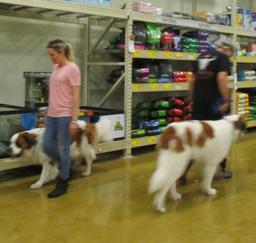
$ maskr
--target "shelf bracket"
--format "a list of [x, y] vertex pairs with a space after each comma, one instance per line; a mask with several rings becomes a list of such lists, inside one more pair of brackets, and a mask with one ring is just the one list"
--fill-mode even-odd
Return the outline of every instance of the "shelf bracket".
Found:
[[124, 80], [125, 74], [124, 72], [113, 86], [103, 98], [98, 105], [98, 107], [102, 107], [103, 105], [106, 101], [114, 92], [121, 84]]

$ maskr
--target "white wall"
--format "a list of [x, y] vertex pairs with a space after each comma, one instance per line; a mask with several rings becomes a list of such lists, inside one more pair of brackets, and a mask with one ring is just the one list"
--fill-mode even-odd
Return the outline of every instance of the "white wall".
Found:
[[36, 21], [14, 18], [0, 17], [0, 95], [0, 103], [5, 103], [17, 105], [24, 105], [25, 87], [25, 83], [23, 77], [23, 71], [51, 71], [51, 64], [48, 58], [46, 47], [48, 41], [57, 38], [62, 38], [68, 41], [75, 47], [78, 63], [82, 62], [79, 50], [81, 47], [81, 28], [77, 25], [56, 23], [40, 21]]
[[[46, 50], [46, 45], [49, 40], [56, 38], [62, 38], [68, 41], [74, 46], [76, 51], [78, 64], [81, 64], [81, 29], [80, 25], [41, 21], [35, 21], [16, 18], [0, 17], [0, 103], [7, 103], [17, 105], [24, 105], [24, 99], [25, 89], [23, 75], [24, 71], [51, 71], [51, 64], [48, 58]], [[180, 12], [191, 13], [192, 7], [192, 0], [149, 0], [158, 6], [168, 10]], [[223, 10], [226, 6], [230, 4], [230, 0], [198, 0], [198, 9], [208, 11], [219, 12]], [[100, 91], [92, 91], [92, 98], [91, 105], [97, 104], [107, 91], [105, 89]], [[256, 10], [256, 1], [244, 0], [238, 0], [239, 6], [246, 8], [251, 8]], [[100, 82], [104, 82], [105, 77], [99, 78], [100, 72], [95, 72], [92, 76], [97, 88]], [[120, 99], [122, 100], [122, 94], [120, 89], [117, 96], [117, 102], [115, 102], [118, 107], [122, 106]], [[116, 7], [120, 6], [124, 0], [112, 0], [112, 5]], [[97, 35], [95, 31], [93, 34], [95, 40]], [[115, 97], [108, 104], [110, 107]], [[108, 74], [110, 71], [106, 69], [105, 70]]]

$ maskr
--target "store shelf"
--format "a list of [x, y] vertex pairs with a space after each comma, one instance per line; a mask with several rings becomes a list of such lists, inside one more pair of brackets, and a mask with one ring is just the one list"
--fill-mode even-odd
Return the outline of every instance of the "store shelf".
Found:
[[206, 23], [206, 22], [197, 21], [186, 19], [182, 19], [167, 17], [156, 15], [141, 13], [133, 11], [132, 16], [133, 20], [147, 22], [169, 25], [173, 26], [190, 28], [195, 29], [205, 30], [214, 32], [227, 33], [231, 34], [235, 31], [232, 27]]
[[131, 143], [131, 147], [134, 148], [146, 146], [153, 145], [157, 144], [159, 139], [160, 135], [156, 135], [158, 136], [151, 136], [139, 138], [136, 138], [132, 139]]
[[244, 28], [236, 28], [236, 29], [235, 31], [238, 36], [252, 37], [256, 37], [256, 31], [252, 31]]
[[237, 83], [237, 87], [240, 88], [256, 88], [256, 80], [252, 81], [241, 81]]
[[[97, 6], [85, 5], [70, 3], [61, 1], [39, 0], [0, 0], [0, 4], [2, 4], [2, 6], [5, 10], [8, 10], [8, 8], [12, 11], [15, 11], [10, 8], [12, 5], [16, 6], [23, 7], [22, 10], [27, 10], [30, 8], [35, 8], [39, 10], [47, 10], [48, 12], [53, 11], [57, 11], [62, 13], [62, 15], [65, 15], [73, 13], [89, 15], [90, 16], [101, 16], [118, 18], [123, 19], [127, 19], [128, 15], [126, 11], [121, 9], [116, 9], [100, 7]], [[59, 12], [57, 16], [61, 16]], [[6, 4], [6, 9], [5, 7], [3, 4]]]
[[188, 88], [188, 83], [155, 83], [149, 84], [139, 83], [136, 83], [132, 84], [132, 90], [134, 93], [151, 92], [164, 92], [181, 91], [188, 91], [189, 87]]
[[256, 56], [252, 56], [250, 57], [238, 57], [234, 59], [232, 59], [232, 61], [236, 61], [238, 63], [256, 63]]
[[116, 151], [120, 150], [124, 150], [127, 146], [127, 141], [125, 140], [120, 140], [118, 141], [109, 142], [105, 143], [102, 143], [98, 145], [98, 153], [103, 153]]
[[148, 50], [134, 50], [136, 51], [132, 54], [133, 58], [153, 59], [171, 60], [190, 61], [194, 61], [197, 59], [198, 55], [197, 53], [190, 53], [176, 52], [166, 51]]
[[256, 127], [256, 120], [251, 120], [253, 121], [247, 121], [246, 123], [246, 127], [249, 128]]
[[12, 160], [14, 159], [8, 158], [6, 159], [0, 159], [0, 171], [8, 170], [22, 167], [25, 167], [38, 164], [39, 165], [37, 162], [33, 161], [26, 161], [28, 160], [24, 161], [19, 159]]
[[[35, 161], [31, 161], [19, 159], [16, 159], [14, 160], [10, 158], [6, 158], [8, 159], [0, 159], [0, 171], [2, 171], [12, 169], [34, 165], [40, 165]], [[121, 140], [119, 141], [115, 141], [106, 143], [102, 143], [98, 145], [98, 149], [97, 154], [111, 152], [120, 150], [124, 150], [127, 146], [127, 141], [125, 140]]]

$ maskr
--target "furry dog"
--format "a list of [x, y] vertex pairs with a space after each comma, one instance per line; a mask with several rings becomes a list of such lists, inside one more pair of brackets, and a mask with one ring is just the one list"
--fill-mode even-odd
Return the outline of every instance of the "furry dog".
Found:
[[[42, 187], [45, 184], [55, 179], [58, 175], [58, 170], [57, 163], [54, 163], [43, 151], [42, 145], [45, 128], [36, 128], [28, 131], [17, 133], [12, 136], [10, 140], [10, 144], [9, 149], [12, 157], [21, 157], [24, 159], [32, 159], [38, 161], [38, 163], [42, 165], [42, 169], [39, 180], [35, 183], [30, 186], [33, 189]], [[77, 121], [78, 129], [77, 133], [72, 137], [71, 152], [71, 160], [74, 161], [86, 160], [87, 166], [86, 170], [81, 174], [84, 176], [89, 176], [91, 173], [91, 169], [92, 163], [96, 158], [97, 143], [101, 142], [105, 142], [113, 140], [111, 128], [111, 121], [103, 118], [98, 122], [94, 124], [87, 123], [83, 121]]]
[[149, 187], [149, 193], [156, 193], [154, 200], [154, 206], [157, 211], [162, 212], [166, 212], [165, 203], [166, 193], [169, 191], [173, 200], [181, 200], [181, 195], [176, 190], [176, 181], [182, 176], [191, 160], [202, 163], [203, 169], [203, 178], [201, 183], [202, 191], [209, 195], [216, 195], [217, 191], [211, 187], [212, 180], [218, 164], [227, 156], [233, 142], [238, 139], [245, 129], [245, 122], [237, 115], [230, 115], [221, 120], [215, 121], [189, 121], [170, 124], [163, 133], [160, 138], [159, 147], [159, 153], [157, 161], [157, 167], [150, 180]]

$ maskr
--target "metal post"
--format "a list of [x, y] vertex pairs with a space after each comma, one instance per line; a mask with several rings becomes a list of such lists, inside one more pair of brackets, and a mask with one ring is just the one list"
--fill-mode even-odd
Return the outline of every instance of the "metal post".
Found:
[[[126, 43], [125, 54], [125, 86], [124, 90], [125, 94], [124, 96], [125, 100], [124, 99], [125, 105], [125, 116], [126, 126], [125, 137], [127, 141], [127, 147], [125, 151], [124, 152], [124, 157], [128, 157], [130, 156], [132, 152], [131, 145], [131, 134], [132, 112], [132, 56], [128, 48], [131, 36], [132, 36], [133, 32], [133, 23], [132, 14], [130, 14], [130, 15], [126, 24], [125, 43]], [[126, 3], [127, 11], [130, 13], [132, 12], [133, 0], [127, 0], [127, 5]]]
[[89, 99], [90, 82], [89, 81], [89, 69], [88, 62], [89, 64], [88, 51], [90, 43], [90, 18], [87, 19], [87, 24], [85, 24], [82, 30], [82, 41], [83, 39], [82, 45], [83, 51], [82, 70], [82, 77], [83, 83], [82, 81], [81, 100], [81, 104], [84, 105], [88, 105]]
[[197, 0], [192, 0], [192, 13], [196, 12], [197, 10]]
[[[232, 100], [231, 109], [231, 113], [234, 113], [235, 111], [235, 101], [234, 103], [235, 96], [237, 89], [237, 56], [235, 52], [234, 58], [232, 70], [233, 80], [234, 78], [233, 84], [232, 95], [231, 95], [233, 102]], [[233, 33], [232, 40], [234, 45], [236, 45], [237, 41], [238, 41], [237, 36], [236, 30], [237, 28], [237, 21], [236, 23], [237, 15], [236, 10], [237, 4], [237, 0], [232, 0], [232, 9], [231, 20], [231, 24], [233, 28], [234, 32]]]

